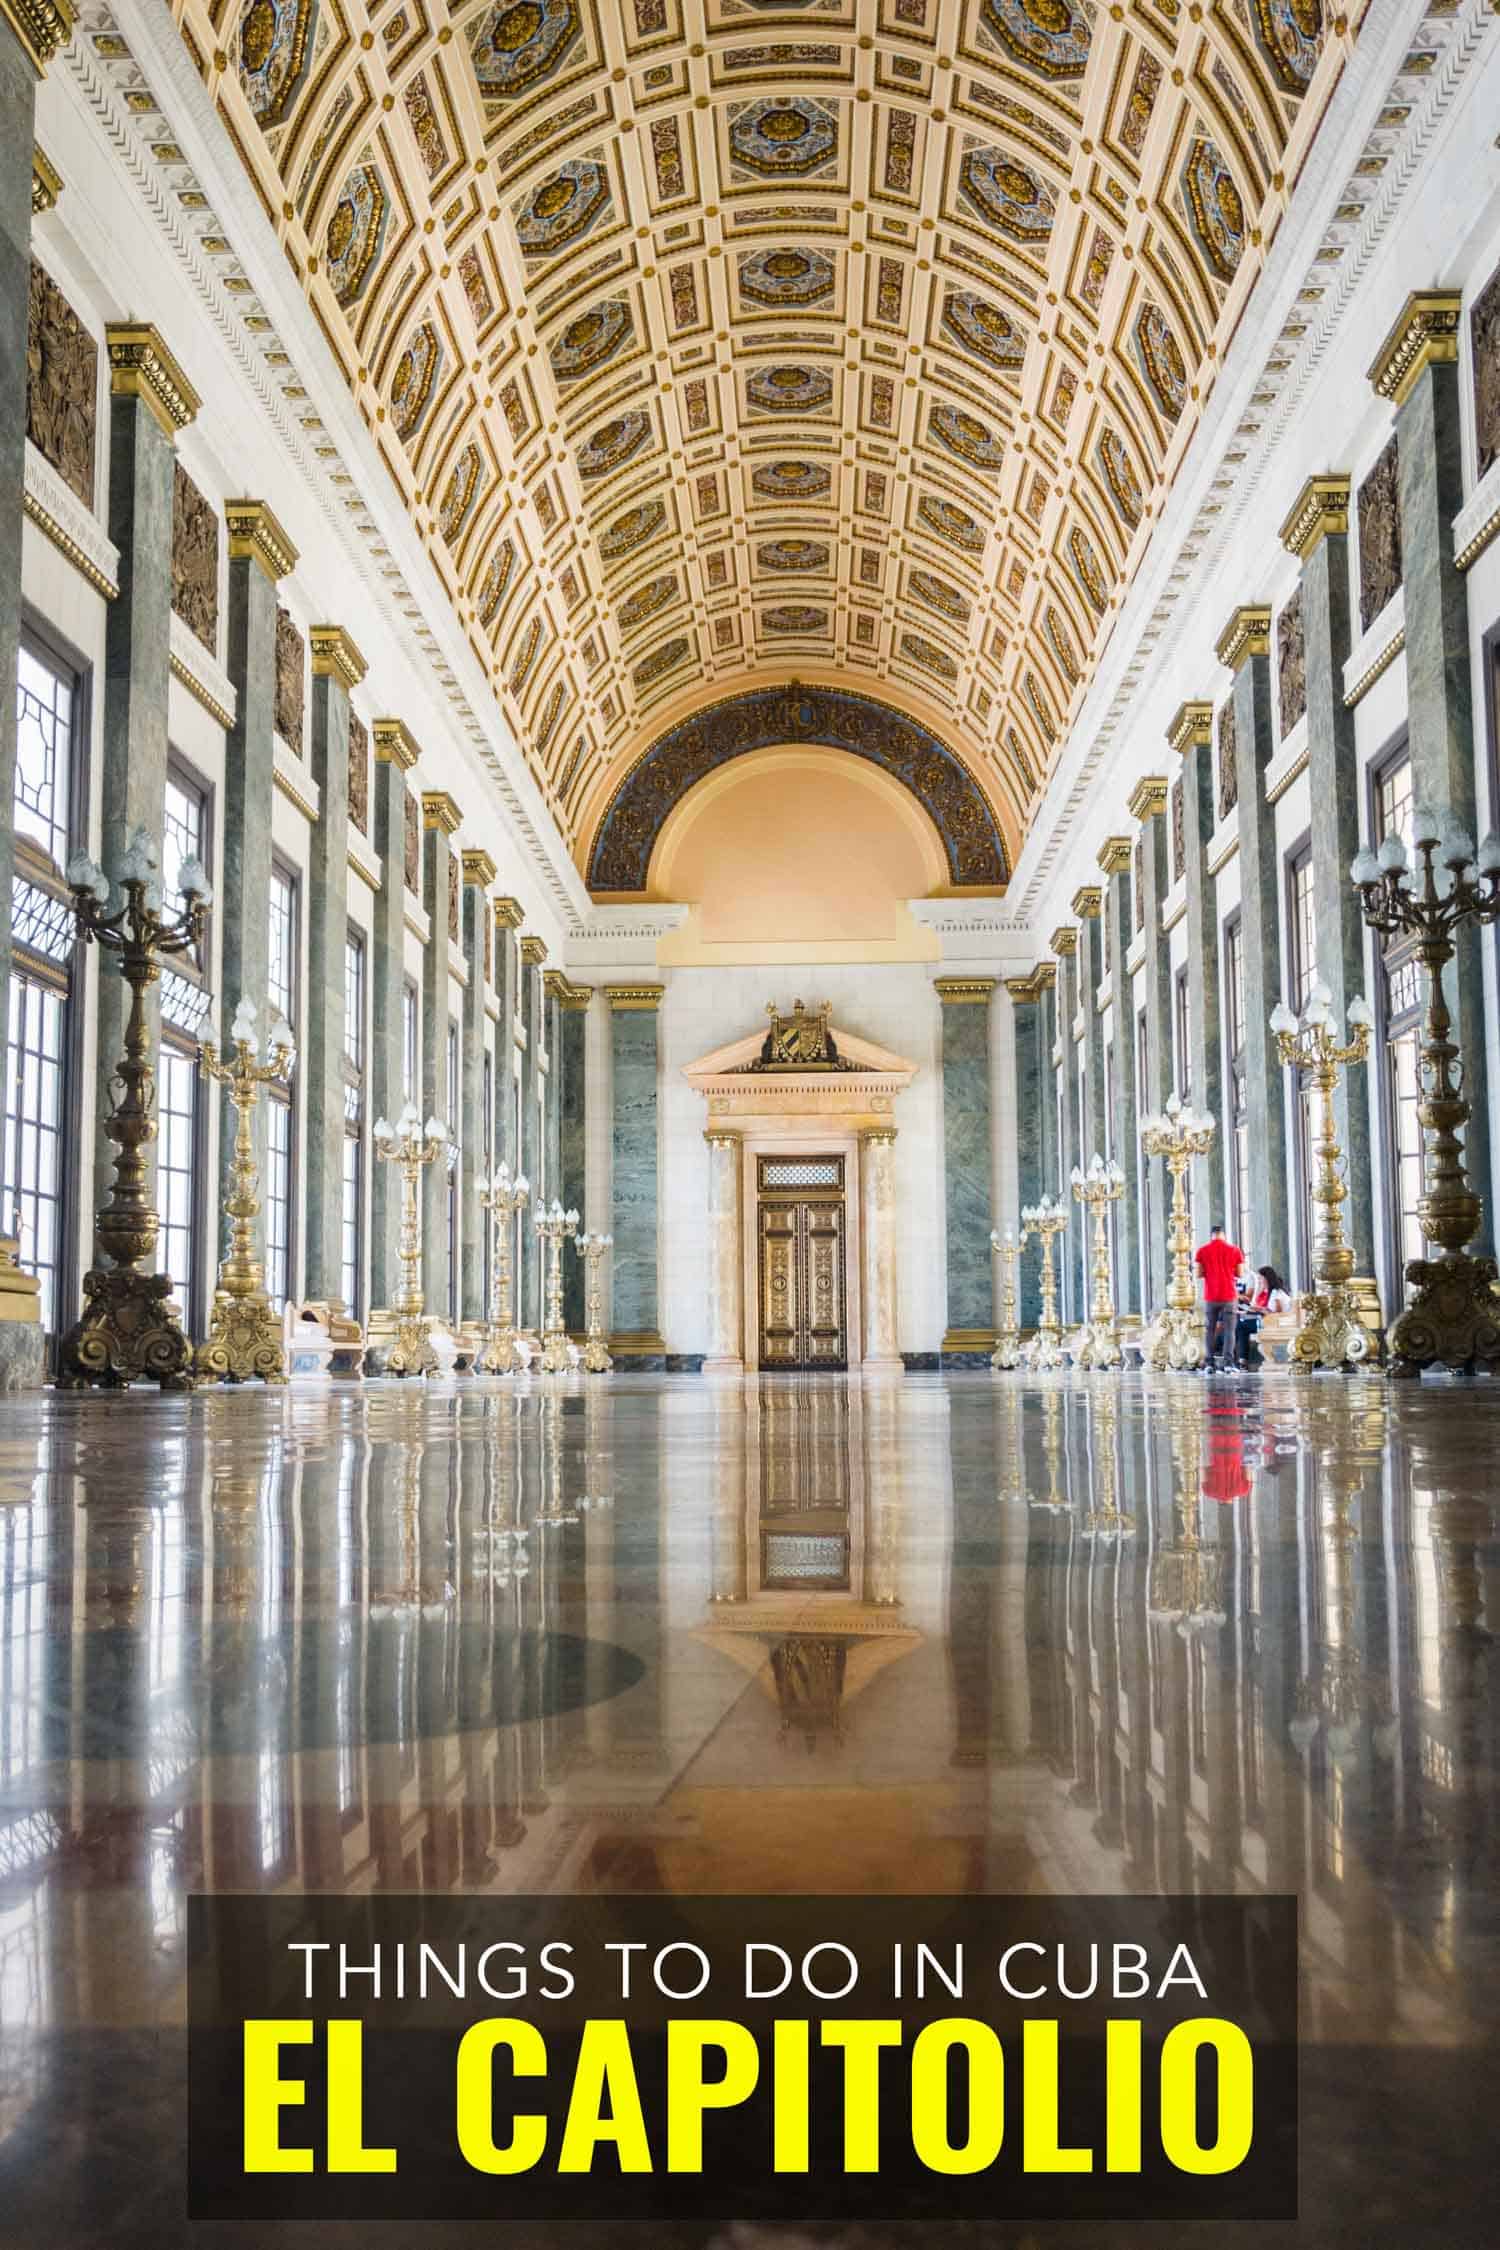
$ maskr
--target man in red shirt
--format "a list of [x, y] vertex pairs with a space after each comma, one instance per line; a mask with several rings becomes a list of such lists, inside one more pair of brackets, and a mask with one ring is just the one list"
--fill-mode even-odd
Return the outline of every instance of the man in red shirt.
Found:
[[1209, 1241], [1196, 1251], [1196, 1263], [1202, 1276], [1206, 1321], [1206, 1357], [1209, 1371], [1229, 1371], [1233, 1362], [1237, 1276], [1244, 1261], [1244, 1252], [1225, 1238], [1222, 1221], [1213, 1222]]

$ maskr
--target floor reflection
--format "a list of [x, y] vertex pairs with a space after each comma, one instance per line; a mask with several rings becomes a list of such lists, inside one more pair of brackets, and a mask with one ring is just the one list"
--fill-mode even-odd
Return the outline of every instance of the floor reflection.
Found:
[[[1333, 2054], [1477, 2052], [1496, 2016], [1496, 1688], [1489, 1653], [1496, 1555], [1489, 1489], [1500, 1395], [1270, 1376], [1251, 1386], [1101, 1379], [697, 1384], [638, 1378], [586, 1385], [8, 1402], [0, 1426], [0, 2170], [24, 2229], [42, 2170], [120, 2147], [108, 2085], [80, 2104], [76, 2073], [145, 2029], [180, 2025], [188, 1890], [1297, 1892], [1302, 1908], [1305, 2037]], [[51, 2240], [122, 2239], [86, 2186]], [[1372, 2125], [1356, 2076], [1327, 2146], [1353, 2148]], [[1285, 2239], [1343, 2241], [1331, 2219]], [[162, 2134], [178, 2130], [164, 2080]]]

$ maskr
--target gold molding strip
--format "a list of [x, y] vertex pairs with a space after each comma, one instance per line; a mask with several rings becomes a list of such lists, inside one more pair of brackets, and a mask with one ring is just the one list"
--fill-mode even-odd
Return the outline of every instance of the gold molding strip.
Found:
[[665, 989], [662, 984], [644, 984], [606, 985], [603, 989], [612, 1012], [639, 1010], [658, 1011]]
[[1344, 693], [1343, 702], [1346, 708], [1353, 708], [1402, 651], [1406, 644], [1406, 636], [1403, 628], [1392, 635], [1365, 671]]
[[169, 659], [171, 676], [177, 680], [227, 733], [234, 724], [232, 716], [195, 674], [174, 652]]
[[76, 19], [73, 0], [0, 0], [0, 13], [9, 24], [40, 77], [44, 75], [48, 63], [71, 39]]
[[1170, 724], [1167, 734], [1168, 746], [1184, 758], [1192, 749], [1212, 742], [1213, 704], [1205, 700], [1189, 700], [1180, 705]]
[[988, 1005], [998, 980], [992, 977], [965, 978], [939, 976], [934, 981], [934, 988], [944, 1005]]
[[1248, 604], [1237, 607], [1215, 644], [1219, 662], [1232, 672], [1237, 671], [1246, 659], [1269, 656], [1271, 611], [1269, 605]]
[[24, 498], [24, 513], [55, 546], [88, 583], [107, 600], [116, 599], [118, 587], [48, 511], [31, 491], [26, 491]]
[[62, 178], [38, 144], [33, 146], [31, 207], [34, 220], [55, 207], [64, 185]]
[[404, 772], [409, 771], [416, 765], [420, 756], [420, 748], [403, 722], [392, 718], [378, 718], [373, 721], [371, 730], [376, 763], [393, 763]]
[[461, 853], [462, 878], [465, 884], [485, 888], [495, 879], [497, 869], [490, 855], [481, 848], [464, 848]]
[[140, 323], [108, 324], [105, 333], [110, 366], [112, 395], [138, 398], [146, 405], [169, 440], [195, 419], [201, 400], [154, 326]]
[[456, 833], [462, 822], [462, 814], [454, 799], [446, 791], [423, 792], [420, 800], [424, 830], [439, 831], [449, 836]]
[[1348, 475], [1330, 474], [1309, 477], [1281, 526], [1279, 536], [1284, 547], [1304, 561], [1308, 560], [1324, 536], [1347, 535], [1352, 481]]
[[367, 670], [366, 662], [358, 648], [344, 628], [330, 624], [318, 624], [310, 627], [311, 666], [313, 677], [329, 677], [337, 680], [350, 692], [363, 681]]
[[1410, 294], [1367, 374], [1377, 394], [1400, 408], [1409, 397], [1422, 373], [1431, 365], [1457, 362], [1462, 295], [1456, 291], [1417, 291]]
[[224, 503], [230, 560], [254, 560], [274, 585], [296, 569], [298, 552], [268, 504], [254, 498], [235, 498]]
[[1133, 790], [1127, 806], [1130, 816], [1142, 822], [1165, 813], [1169, 799], [1169, 783], [1165, 777], [1152, 775], [1141, 777]]
[[1500, 495], [1485, 519], [1454, 557], [1455, 567], [1461, 572], [1466, 571], [1478, 557], [1500, 533]]
[[311, 823], [316, 823], [319, 817], [319, 809], [312, 799], [299, 789], [296, 776], [285, 771], [278, 762], [273, 768], [273, 779], [276, 786], [303, 815]]

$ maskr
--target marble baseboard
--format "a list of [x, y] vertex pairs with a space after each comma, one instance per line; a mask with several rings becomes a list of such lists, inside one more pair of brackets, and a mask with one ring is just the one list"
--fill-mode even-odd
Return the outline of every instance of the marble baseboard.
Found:
[[[677, 1353], [669, 1352], [663, 1355], [664, 1371], [670, 1374], [689, 1375], [702, 1375], [704, 1367], [705, 1353]], [[632, 1363], [636, 1365], [646, 1365], [643, 1361]]]
[[968, 1370], [989, 1368], [991, 1364], [990, 1352], [982, 1350], [945, 1350], [939, 1355], [941, 1370]]
[[941, 1355], [938, 1351], [921, 1351], [917, 1352], [902, 1352], [900, 1356], [904, 1370], [908, 1373], [940, 1371]]

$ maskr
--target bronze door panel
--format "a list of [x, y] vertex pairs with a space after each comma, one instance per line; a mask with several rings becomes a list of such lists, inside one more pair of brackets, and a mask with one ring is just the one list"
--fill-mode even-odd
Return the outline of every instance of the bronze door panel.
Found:
[[842, 1198], [783, 1197], [763, 1199], [758, 1206], [759, 1364], [767, 1370], [842, 1370], [847, 1364], [845, 1325], [844, 1211]]

